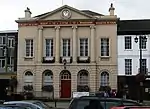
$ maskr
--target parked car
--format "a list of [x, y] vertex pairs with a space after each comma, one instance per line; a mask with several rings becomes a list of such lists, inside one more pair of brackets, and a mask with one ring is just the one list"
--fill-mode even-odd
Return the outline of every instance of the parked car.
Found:
[[51, 107], [45, 103], [41, 101], [37, 100], [22, 100], [24, 101], [32, 103], [37, 105], [45, 109], [48, 109], [53, 108]]
[[119, 106], [117, 107], [113, 107], [110, 109], [150, 109], [150, 106]]
[[142, 106], [141, 104], [135, 101], [131, 100], [116, 98], [106, 98], [94, 96], [81, 96], [83, 97], [75, 98], [70, 102], [69, 109], [91, 109], [89, 108], [98, 109], [111, 109], [111, 107], [120, 106]]
[[5, 104], [10, 104], [15, 105], [15, 104], [20, 106], [24, 106], [28, 107], [32, 109], [47, 109], [45, 108], [44, 108], [38, 105], [31, 102], [25, 101], [10, 101], [2, 103]]
[[32, 109], [25, 106], [14, 105], [10, 104], [10, 105], [3, 104], [3, 106], [1, 103], [0, 108], [1, 109]]

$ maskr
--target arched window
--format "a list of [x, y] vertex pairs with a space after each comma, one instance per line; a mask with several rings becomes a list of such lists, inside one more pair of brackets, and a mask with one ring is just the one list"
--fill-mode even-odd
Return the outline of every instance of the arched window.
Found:
[[105, 71], [103, 73], [102, 71], [100, 78], [101, 78], [100, 81], [100, 85], [103, 86], [109, 86], [109, 73]]
[[84, 70], [83, 70], [79, 71], [79, 72], [77, 76], [78, 76], [77, 79], [78, 77], [77, 81], [77, 84], [82, 86], [87, 85], [88, 85], [88, 71]]
[[43, 72], [43, 85], [53, 85], [53, 74], [51, 70], [47, 70]]
[[33, 84], [34, 78], [33, 77], [33, 73], [29, 71], [27, 71], [24, 76], [24, 82], [26, 85], [31, 84], [29, 85]]

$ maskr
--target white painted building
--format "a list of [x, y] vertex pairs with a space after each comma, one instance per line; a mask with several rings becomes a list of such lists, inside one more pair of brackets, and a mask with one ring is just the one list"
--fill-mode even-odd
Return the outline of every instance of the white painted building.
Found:
[[[140, 53], [139, 44], [139, 39], [138, 40], [137, 44], [134, 39], [135, 37], [140, 38], [139, 37], [139, 35], [118, 35], [118, 75], [121, 76], [132, 76], [137, 74], [138, 72], [139, 74], [139, 63], [140, 65], [139, 61], [140, 55], [139, 57]], [[146, 43], [142, 43], [142, 48], [143, 48], [142, 52], [143, 66], [143, 67], [146, 66], [147, 70], [147, 72], [150, 72], [150, 35], [146, 35], [147, 41]]]

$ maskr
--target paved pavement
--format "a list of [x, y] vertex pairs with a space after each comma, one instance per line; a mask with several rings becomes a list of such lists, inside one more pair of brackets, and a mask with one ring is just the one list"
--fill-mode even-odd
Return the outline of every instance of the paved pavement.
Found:
[[[67, 108], [69, 105], [70, 102], [64, 101], [64, 102], [56, 102], [56, 104], [55, 104], [55, 102], [46, 102], [49, 106], [56, 107], [56, 108]], [[56, 105], [56, 106], [55, 105]]]

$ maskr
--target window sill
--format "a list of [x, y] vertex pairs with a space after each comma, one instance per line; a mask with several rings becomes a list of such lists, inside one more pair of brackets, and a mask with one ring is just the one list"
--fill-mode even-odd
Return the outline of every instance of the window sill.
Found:
[[88, 60], [89, 56], [79, 56], [79, 59], [84, 61], [87, 60]]
[[47, 61], [51, 60], [50, 61], [54, 59], [54, 57], [45, 57], [43, 58]]
[[85, 57], [84, 56], [81, 56], [77, 57], [77, 63], [90, 63], [90, 57], [89, 56]]
[[126, 49], [123, 51], [133, 51], [133, 49]]
[[64, 60], [66, 60], [66, 63], [72, 63], [72, 57], [70, 56], [64, 56], [60, 57], [60, 63], [63, 63]]
[[98, 58], [110, 58], [110, 56], [101, 56]]
[[[142, 51], [147, 51], [147, 49], [142, 49]], [[139, 49], [138, 51], [140, 51]]]
[[35, 57], [30, 57], [26, 56], [23, 58], [26, 60], [31, 60]]

